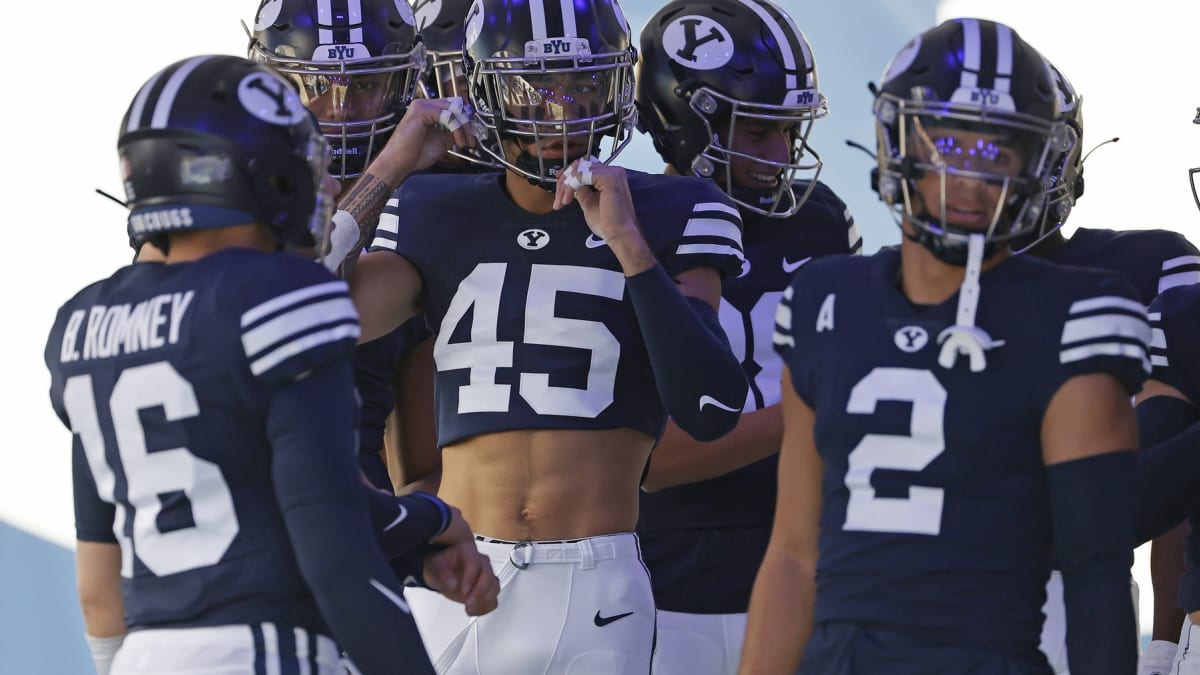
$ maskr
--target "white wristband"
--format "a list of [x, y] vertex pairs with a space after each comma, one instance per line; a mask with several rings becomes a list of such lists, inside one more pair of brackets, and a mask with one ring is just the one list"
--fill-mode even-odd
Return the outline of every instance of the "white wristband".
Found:
[[125, 634], [109, 637], [96, 637], [85, 633], [85, 638], [92, 656], [97, 675], [108, 675], [115, 655], [124, 641]]

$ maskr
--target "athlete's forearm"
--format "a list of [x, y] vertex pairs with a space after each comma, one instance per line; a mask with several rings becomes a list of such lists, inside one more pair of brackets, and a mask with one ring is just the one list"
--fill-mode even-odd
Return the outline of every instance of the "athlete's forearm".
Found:
[[714, 441], [708, 442], [697, 442], [672, 421], [668, 423], [666, 433], [653, 451], [648, 471], [642, 488], [649, 493], [685, 484], [715, 478], [778, 453], [782, 435], [782, 418], [778, 404], [766, 408], [743, 414], [732, 432]]
[[813, 610], [815, 599], [815, 569], [780, 549], [771, 547], [764, 558], [753, 587], [741, 660], [738, 675], [769, 675], [794, 672], [800, 664], [802, 654], [813, 629]]

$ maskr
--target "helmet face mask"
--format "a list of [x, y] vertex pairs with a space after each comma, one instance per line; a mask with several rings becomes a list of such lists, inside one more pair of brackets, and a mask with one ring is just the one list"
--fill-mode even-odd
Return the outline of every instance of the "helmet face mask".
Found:
[[412, 98], [427, 64], [424, 48], [417, 37], [412, 10], [405, 0], [349, 0], [347, 14], [339, 14], [331, 0], [263, 0], [258, 12], [248, 52], [249, 58], [268, 64], [292, 83], [306, 104], [314, 112], [333, 151], [332, 173], [341, 181], [359, 176], [387, 142]]
[[[468, 14], [465, 57], [470, 96], [482, 137], [480, 150], [498, 163], [546, 189], [552, 189], [559, 171], [573, 160], [586, 156], [601, 156], [605, 137], [612, 137], [604, 161], [610, 161], [629, 143], [636, 114], [633, 102], [633, 67], [637, 56], [629, 44], [629, 28], [615, 0], [590, 0], [592, 6], [563, 17], [561, 5], [545, 4], [545, 16], [535, 19], [527, 5], [509, 0], [476, 0]], [[568, 25], [574, 25], [578, 36], [566, 37]], [[494, 25], [483, 20], [486, 15], [500, 18]]]
[[[1197, 176], [1200, 175], [1200, 167], [1197, 167], [1189, 169], [1189, 181], [1191, 185], [1193, 196], [1198, 208], [1200, 208], [1200, 190], [1197, 186]], [[1194, 124], [1200, 125], [1200, 108], [1197, 108], [1197, 114], [1193, 121]]]
[[[711, 140], [690, 161], [691, 174], [715, 178], [741, 209], [770, 217], [788, 217], [796, 213], [814, 188], [822, 168], [822, 160], [808, 142], [814, 121], [829, 114], [825, 96], [818, 94], [811, 95], [816, 105], [775, 105], [738, 101], [704, 86], [690, 96], [689, 105]], [[785, 126], [788, 139], [787, 160], [779, 161], [762, 155], [737, 151], [735, 140], [743, 128], [765, 124]], [[738, 159], [777, 176], [776, 188], [766, 190], [739, 189], [733, 166]], [[802, 179], [807, 182], [804, 192], [797, 197], [792, 188], [796, 181]], [[715, 119], [721, 113], [712, 111], [728, 111], [721, 120]]]
[[[1058, 97], [1048, 66], [1039, 54], [1004, 25], [979, 19], [950, 20], [912, 40], [892, 59], [875, 102], [878, 158], [878, 191], [882, 200], [893, 208], [898, 224], [911, 226], [912, 236], [948, 264], [965, 265], [968, 237], [975, 232], [985, 234], [985, 257], [1016, 240], [1026, 240], [1041, 225], [1049, 192], [1072, 141], [1060, 116]], [[981, 45], [990, 41], [999, 45], [984, 65]], [[975, 198], [974, 191], [984, 189], [987, 198]], [[994, 55], [1008, 54], [1008, 61]]]

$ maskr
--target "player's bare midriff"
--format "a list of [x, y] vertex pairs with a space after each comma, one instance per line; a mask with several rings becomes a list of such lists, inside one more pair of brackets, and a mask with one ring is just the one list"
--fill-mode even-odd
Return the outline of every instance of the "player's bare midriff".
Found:
[[638, 515], [639, 480], [653, 444], [653, 438], [630, 429], [601, 430], [522, 430], [493, 433], [472, 438], [442, 450], [443, 471], [438, 496], [458, 507], [477, 534], [511, 541], [542, 541], [571, 539], [633, 531]]

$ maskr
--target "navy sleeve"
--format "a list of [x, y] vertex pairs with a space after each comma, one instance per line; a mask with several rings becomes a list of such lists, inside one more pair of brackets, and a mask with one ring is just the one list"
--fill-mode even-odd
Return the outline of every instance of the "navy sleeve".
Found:
[[76, 438], [72, 454], [72, 461], [76, 538], [81, 541], [108, 543], [117, 543], [114, 532], [115, 514], [115, 505], [102, 499], [99, 495], [95, 479], [90, 469], [81, 443]]
[[272, 446], [272, 470], [277, 499], [302, 573], [336, 639], [364, 675], [395, 672], [397, 664], [406, 664], [406, 672], [429, 673], [433, 671], [404, 598], [401, 584], [388, 565], [370, 523], [365, 490], [355, 460], [354, 437], [357, 409], [353, 394], [352, 371], [349, 358], [333, 361], [278, 390], [271, 400], [266, 427]]
[[678, 208], [687, 210], [683, 213], [684, 221], [681, 233], [661, 262], [669, 274], [674, 277], [686, 270], [703, 267], [715, 268], [723, 278], [737, 277], [741, 272], [745, 258], [742, 242], [742, 221], [739, 213], [727, 196], [718, 189], [712, 181], [696, 179], [681, 184], [681, 189], [694, 188], [688, 191], [688, 199]]
[[1107, 373], [1116, 377], [1131, 395], [1137, 394], [1150, 371], [1149, 347], [1151, 332], [1145, 309], [1129, 282], [1114, 272], [1099, 272], [1085, 280], [1086, 288], [1076, 293], [1068, 306], [1060, 336], [1058, 377], [1061, 384], [1073, 376], [1092, 373]]

